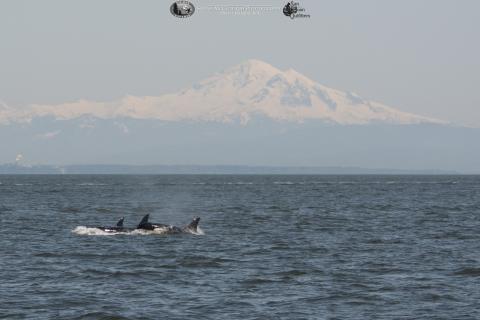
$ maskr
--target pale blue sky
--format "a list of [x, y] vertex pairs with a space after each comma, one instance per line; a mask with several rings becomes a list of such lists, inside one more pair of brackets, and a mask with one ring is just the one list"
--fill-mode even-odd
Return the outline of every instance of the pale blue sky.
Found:
[[[84, 0], [80, 1], [50, 0], [1, 0], [0, 5], [0, 99], [11, 106], [35, 103], [57, 103], [79, 99], [112, 100], [128, 94], [139, 95], [155, 95], [177, 90], [220, 70], [250, 58], [260, 59], [282, 69], [291, 67], [317, 81], [335, 88], [352, 91], [402, 110], [461, 123], [480, 126], [480, 99], [478, 91], [480, 80], [480, 0], [406, 0], [398, 1], [370, 0], [300, 1], [311, 15], [311, 19], [292, 21], [280, 14], [245, 17], [223, 16], [203, 11], [201, 7], [233, 1], [192, 1], [197, 7], [197, 13], [189, 19], [178, 19], [171, 16], [168, 10], [171, 1]], [[236, 1], [235, 4], [268, 4], [280, 7], [287, 1]]]

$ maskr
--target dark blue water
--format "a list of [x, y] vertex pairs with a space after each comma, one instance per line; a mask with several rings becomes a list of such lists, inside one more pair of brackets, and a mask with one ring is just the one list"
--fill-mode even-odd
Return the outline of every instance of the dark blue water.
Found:
[[[0, 318], [15, 319], [243, 319], [480, 319], [480, 177], [470, 176], [0, 176]], [[80, 235], [71, 231], [80, 226], [113, 224], [123, 215], [127, 226], [135, 226], [145, 213], [150, 213], [153, 221], [182, 226], [198, 215], [204, 235]]]

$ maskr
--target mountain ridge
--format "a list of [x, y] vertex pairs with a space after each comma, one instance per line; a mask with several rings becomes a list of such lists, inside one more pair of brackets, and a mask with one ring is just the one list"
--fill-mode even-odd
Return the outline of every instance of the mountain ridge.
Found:
[[242, 165], [137, 165], [115, 164], [51, 165], [23, 165], [16, 163], [11, 163], [7, 164], [0, 164], [0, 175], [5, 174], [228, 174], [251, 175], [263, 174], [270, 175], [381, 175], [456, 175], [463, 174], [456, 171], [446, 170], [424, 170], [420, 169], [416, 170], [380, 168], [347, 167], [337, 166], [264, 166]]
[[137, 120], [128, 118], [113, 120], [84, 117], [78, 119], [58, 121], [51, 117], [34, 119], [30, 124], [0, 126], [0, 163], [12, 162], [20, 153], [26, 163], [83, 164], [93, 163], [98, 164], [119, 163], [141, 165], [153, 164], [244, 165], [267, 166], [325, 166], [448, 170], [467, 172], [478, 172], [480, 153], [477, 147], [480, 129], [428, 124], [400, 125], [382, 124], [341, 126], [312, 120], [301, 122], [279, 122], [263, 118], [254, 118], [246, 124], [234, 123], [186, 121], [180, 122], [149, 120]]

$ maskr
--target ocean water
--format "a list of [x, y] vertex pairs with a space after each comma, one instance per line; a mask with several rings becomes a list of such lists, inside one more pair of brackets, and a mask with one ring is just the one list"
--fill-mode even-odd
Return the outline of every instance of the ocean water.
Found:
[[[55, 176], [0, 176], [0, 319], [384, 319], [480, 319], [480, 176], [286, 176], [184, 175], [145, 176], [59, 175]], [[114, 225], [120, 217], [125, 216], [125, 225], [134, 227], [147, 212], [153, 221], [183, 226], [195, 216], [200, 216], [201, 234], [164, 235], [160, 234], [141, 234], [105, 235], [84, 226]]]

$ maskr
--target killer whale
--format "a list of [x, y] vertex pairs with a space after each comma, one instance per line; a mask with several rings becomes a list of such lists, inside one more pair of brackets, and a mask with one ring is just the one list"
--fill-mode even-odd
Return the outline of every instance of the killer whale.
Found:
[[130, 228], [124, 227], [124, 216], [119, 220], [115, 226], [92, 226], [89, 228], [94, 228], [103, 231], [103, 232], [115, 234], [116, 233], [127, 233], [132, 232], [136, 230], [147, 231], [156, 231], [165, 234], [195, 233], [198, 233], [198, 225], [200, 218], [198, 217], [194, 218], [189, 224], [184, 227], [180, 227], [172, 225], [157, 223], [153, 223], [149, 222], [149, 214], [146, 214], [139, 223], [136, 228]]
[[95, 228], [102, 230], [102, 231], [111, 233], [128, 232], [135, 230], [133, 229], [124, 227], [123, 225], [124, 221], [124, 217], [122, 217], [117, 223], [115, 226], [96, 226]]
[[149, 222], [149, 214], [146, 214], [142, 219], [138, 225], [136, 229], [147, 230], [151, 230], [149, 231], [158, 230], [164, 233], [168, 234], [191, 233], [198, 233], [198, 225], [200, 218], [198, 217], [194, 218], [189, 224], [182, 228], [176, 226], [164, 224], [157, 223], [153, 223]]

